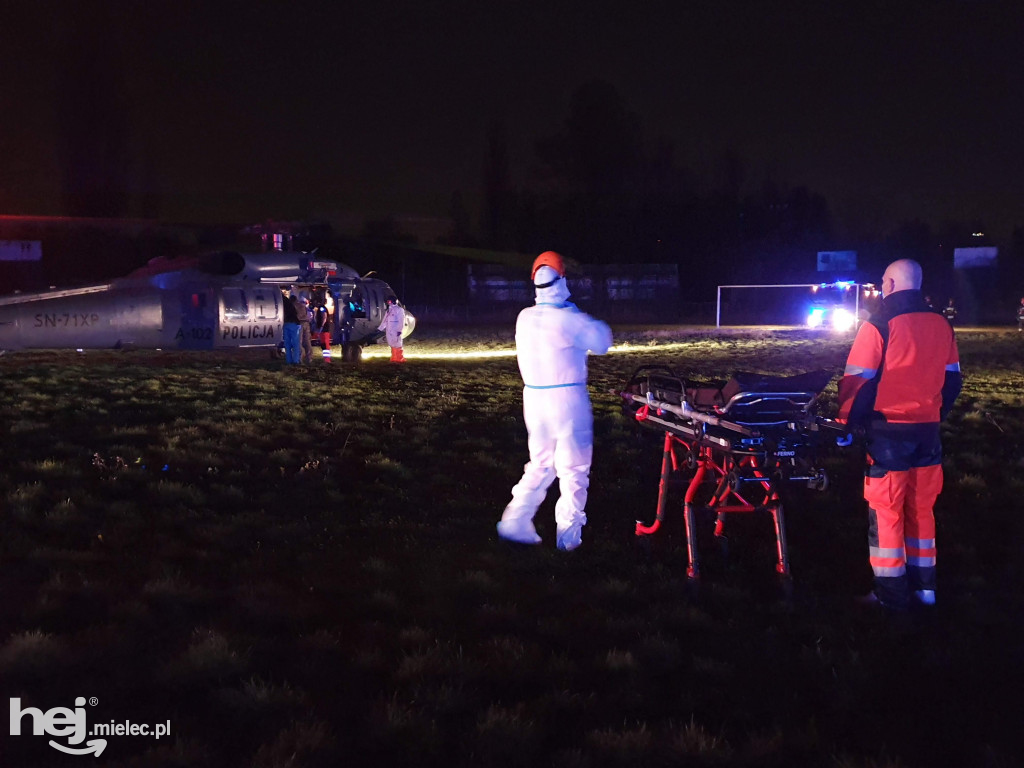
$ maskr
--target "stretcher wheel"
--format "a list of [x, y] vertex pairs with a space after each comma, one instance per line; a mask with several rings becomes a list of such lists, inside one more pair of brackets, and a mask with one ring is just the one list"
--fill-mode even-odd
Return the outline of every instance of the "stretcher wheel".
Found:
[[634, 548], [638, 555], [645, 561], [649, 561], [652, 556], [653, 537], [637, 533], [634, 538]]
[[721, 556], [724, 560], [729, 560], [730, 554], [730, 543], [728, 537], [723, 534], [715, 535], [715, 539]]
[[696, 469], [697, 463], [697, 458], [692, 450], [687, 450], [682, 459], [682, 463], [688, 471], [692, 471]]
[[780, 596], [783, 602], [788, 603], [792, 602], [794, 595], [793, 591], [794, 587], [792, 576], [789, 574], [780, 574], [778, 581]]
[[808, 488], [822, 492], [828, 489], [829, 485], [829, 479], [826, 471], [822, 469], [819, 469], [814, 471], [814, 477], [808, 481]]
[[697, 603], [701, 599], [700, 578], [693, 576], [688, 576], [685, 583], [684, 588], [686, 598], [691, 602]]
[[742, 484], [742, 480], [739, 474], [735, 470], [728, 472], [727, 479], [728, 485], [733, 492], [738, 492]]

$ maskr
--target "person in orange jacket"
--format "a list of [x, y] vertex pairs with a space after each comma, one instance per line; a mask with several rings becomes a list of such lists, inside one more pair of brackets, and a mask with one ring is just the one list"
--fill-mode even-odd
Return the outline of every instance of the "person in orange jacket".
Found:
[[889, 264], [884, 273], [881, 287], [883, 299], [881, 312], [860, 328], [850, 351], [839, 387], [839, 420], [863, 431], [868, 445], [864, 492], [869, 517], [869, 559], [874, 575], [874, 589], [868, 600], [899, 611], [908, 607], [912, 599], [924, 605], [934, 604], [936, 583], [936, 535], [933, 508], [943, 484], [940, 422], [949, 412], [962, 387], [957, 345], [952, 326], [943, 316], [928, 309], [921, 295], [922, 271], [917, 261], [902, 259]]

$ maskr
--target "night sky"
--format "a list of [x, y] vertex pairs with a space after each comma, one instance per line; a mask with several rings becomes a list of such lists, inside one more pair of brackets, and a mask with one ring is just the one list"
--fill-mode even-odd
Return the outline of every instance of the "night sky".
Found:
[[979, 221], [999, 239], [1024, 222], [1024, 14], [1018, 4], [988, 1], [812, 3], [773, 2], [555, 3], [466, 1], [340, 3], [158, 2], [15, 3], [0, 19], [0, 214], [62, 214], [100, 188], [120, 194], [119, 213], [192, 221], [253, 221], [269, 218], [401, 214], [448, 215], [453, 192], [460, 191], [473, 209], [480, 204], [488, 125], [500, 120], [508, 132], [512, 184], [528, 188], [540, 175], [534, 144], [562, 129], [573, 93], [591, 80], [607, 81], [635, 116], [647, 147], [665, 138], [699, 190], [720, 186], [727, 153], [739, 158], [744, 189], [754, 191], [768, 180], [783, 188], [804, 185], [824, 196], [844, 231], [880, 233], [906, 219]]

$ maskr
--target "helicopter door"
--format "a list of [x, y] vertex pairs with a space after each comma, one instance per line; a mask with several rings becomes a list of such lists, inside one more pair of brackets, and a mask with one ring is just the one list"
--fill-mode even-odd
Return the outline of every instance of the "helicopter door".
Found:
[[366, 333], [367, 319], [367, 309], [372, 303], [369, 296], [365, 293], [362, 286], [358, 284], [345, 284], [339, 294], [338, 309], [339, 321], [336, 326], [336, 331], [342, 346], [342, 360], [349, 362], [358, 362], [361, 357], [361, 343]]
[[379, 325], [383, 318], [383, 312], [381, 306], [382, 298], [375, 285], [368, 285], [364, 287], [365, 299], [366, 317], [370, 324], [375, 328]]
[[262, 344], [276, 343], [277, 340], [282, 338], [282, 321], [281, 316], [283, 312], [280, 305], [283, 299], [280, 290], [275, 287], [261, 287], [253, 288], [251, 305], [255, 316], [254, 339], [262, 339]]
[[261, 287], [250, 288], [229, 286], [221, 289], [221, 317], [219, 337], [217, 341], [219, 346], [234, 347], [264, 346], [274, 344], [280, 335], [280, 326], [277, 322], [279, 294], [275, 288]]
[[181, 349], [213, 349], [215, 330], [217, 323], [217, 303], [214, 291], [211, 287], [194, 285], [190, 286], [186, 285], [183, 289], [182, 298], [181, 324], [174, 338]]

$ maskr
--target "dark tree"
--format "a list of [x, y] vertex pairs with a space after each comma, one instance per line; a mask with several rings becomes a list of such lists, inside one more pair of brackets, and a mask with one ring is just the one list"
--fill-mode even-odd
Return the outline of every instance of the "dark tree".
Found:
[[470, 230], [470, 215], [463, 196], [462, 192], [458, 190], [452, 193], [449, 209], [449, 216], [452, 222], [451, 230], [444, 239], [447, 245], [462, 246], [472, 246], [476, 244]]
[[1005, 257], [1000, 262], [1004, 267], [1004, 283], [1011, 295], [1019, 300], [1024, 294], [1024, 227], [1019, 226], [1014, 229], [1011, 244]]
[[545, 216], [551, 223], [558, 222], [571, 247], [586, 255], [587, 259], [604, 261], [630, 259], [638, 241], [642, 243], [646, 238], [637, 232], [637, 199], [636, 190], [641, 158], [640, 128], [637, 117], [628, 110], [616, 89], [605, 81], [594, 81], [579, 88], [572, 97], [569, 115], [561, 132], [537, 143], [537, 154], [546, 171], [546, 194]]
[[640, 130], [637, 117], [627, 109], [618, 91], [606, 81], [593, 81], [579, 88], [572, 97], [569, 115], [561, 132], [555, 136], [537, 143], [538, 156], [554, 176], [569, 184], [589, 199], [621, 196], [626, 192], [640, 160]]
[[81, 4], [56, 17], [62, 25], [63, 47], [59, 65], [58, 118], [59, 123], [58, 156], [64, 180], [65, 214], [98, 217], [116, 217], [125, 215], [128, 201], [129, 147], [128, 107], [124, 77], [125, 64], [120, 44], [124, 31], [115, 16], [105, 4], [91, 5]]
[[504, 121], [496, 119], [489, 124], [487, 132], [487, 151], [484, 159], [482, 229], [484, 240], [489, 247], [500, 249], [507, 247], [511, 236], [514, 196], [511, 183], [510, 166], [506, 126]]

